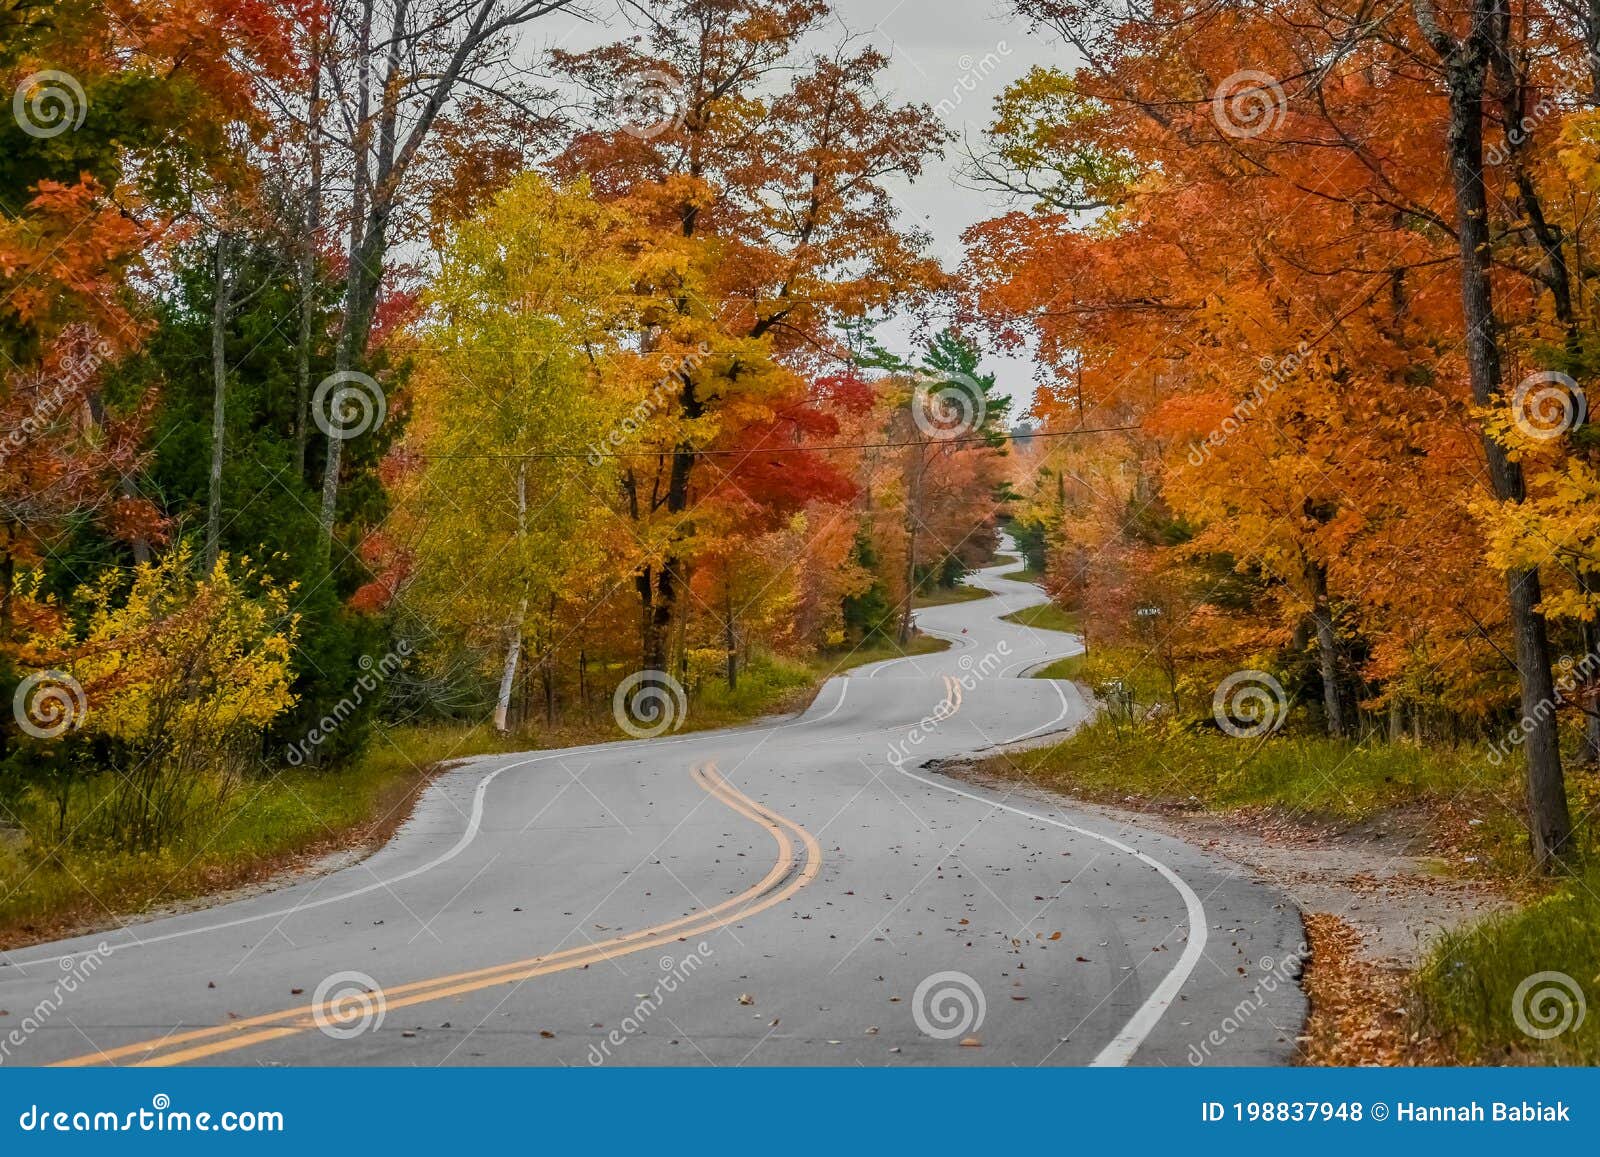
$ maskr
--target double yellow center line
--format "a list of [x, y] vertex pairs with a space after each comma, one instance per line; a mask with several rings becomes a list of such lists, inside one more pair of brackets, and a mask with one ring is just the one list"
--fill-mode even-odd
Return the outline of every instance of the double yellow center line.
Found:
[[[586, 966], [710, 932], [750, 917], [788, 899], [818, 876], [822, 859], [820, 845], [806, 829], [735, 790], [710, 763], [690, 770], [695, 783], [717, 801], [768, 830], [778, 848], [774, 864], [764, 878], [740, 894], [710, 908], [606, 940], [512, 962], [399, 985], [371, 995], [385, 1012]], [[170, 1066], [195, 1061], [312, 1030], [321, 1024], [340, 1025], [341, 1014], [330, 1000], [108, 1049], [58, 1062], [61, 1066], [85, 1066], [120, 1062], [150, 1066]], [[797, 865], [796, 840], [804, 851]]]

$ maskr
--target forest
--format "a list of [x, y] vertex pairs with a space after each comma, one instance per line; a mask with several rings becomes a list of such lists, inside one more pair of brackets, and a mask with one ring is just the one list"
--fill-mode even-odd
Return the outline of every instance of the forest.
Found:
[[[430, 763], [395, 735], [452, 734], [439, 755], [484, 745], [647, 734], [770, 711], [838, 665], [913, 649], [912, 594], [944, 587], [994, 551], [1005, 411], [975, 331], [932, 320], [952, 284], [889, 193], [953, 143], [930, 109], [892, 96], [881, 51], [832, 28], [818, 0], [699, 0], [608, 8], [584, 51], [542, 47], [537, 31], [568, 4], [504, 0], [8, 0], [0, 8], [0, 68], [13, 101], [0, 129], [0, 348], [5, 356], [0, 464], [0, 683], [14, 709], [0, 733], [0, 848], [12, 884], [127, 854], [166, 866], [169, 876], [128, 886], [156, 892], [239, 838], [253, 855], [325, 825], [324, 807], [367, 808], [364, 757]], [[892, 353], [873, 334], [885, 318], [921, 310], [930, 318], [911, 347]]]
[[[1494, 978], [1460, 980], [1485, 941], [1449, 941], [1431, 957], [1434, 1010], [1477, 985], [1483, 1011], [1550, 957], [1592, 972], [1600, 891], [1591, 886], [1600, 778], [1600, 442], [1586, 396], [1600, 369], [1600, 5], [1572, 0], [1005, 0], [996, 11], [1052, 52], [977, 102], [918, 103], [898, 91], [895, 53], [816, 0], [0, 0], [0, 485], [0, 826], [0, 945], [264, 876], [294, 857], [388, 837], [444, 760], [739, 724], [802, 708], [827, 676], [960, 643], [918, 632], [913, 610], [988, 594], [963, 583], [1012, 537], [1018, 571], [1052, 599], [1007, 622], [1077, 635], [1087, 650], [1035, 674], [1078, 683], [1096, 718], [1022, 771], [1074, 794], [1355, 821], [1425, 811], [1431, 850], [1458, 875], [1510, 879], [1549, 914], [1501, 928]], [[941, 254], [905, 191], [956, 172], [974, 210], [959, 245]], [[1001, 380], [997, 359], [1030, 358], [1035, 381]], [[580, 15], [581, 37], [544, 32]], [[1002, 40], [973, 77], [1011, 55]]]

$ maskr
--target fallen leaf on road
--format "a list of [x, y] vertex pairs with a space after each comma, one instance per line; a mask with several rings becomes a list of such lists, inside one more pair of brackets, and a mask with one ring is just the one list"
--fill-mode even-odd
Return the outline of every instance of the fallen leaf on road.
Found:
[[751, 994], [745, 993], [738, 996], [738, 1003], [742, 1005], [752, 1005], [755, 1003], [755, 999]]
[[546, 1030], [540, 1030], [539, 1035], [542, 1039], [554, 1039], [555, 1035], [553, 1032]]
[[960, 1040], [960, 1047], [972, 1047], [970, 1048], [982, 1047], [981, 1041], [976, 1037], [968, 1037]]
[[1056, 931], [1048, 938], [1052, 941], [1058, 941], [1062, 938], [1062, 934], [1060, 931]]

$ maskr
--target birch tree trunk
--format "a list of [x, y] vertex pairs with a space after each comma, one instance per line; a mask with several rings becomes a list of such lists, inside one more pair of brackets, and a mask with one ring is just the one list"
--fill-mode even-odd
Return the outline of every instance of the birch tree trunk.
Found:
[[211, 331], [211, 358], [213, 382], [213, 407], [211, 441], [211, 455], [205, 540], [205, 561], [208, 571], [216, 564], [220, 548], [220, 528], [225, 430], [227, 371], [225, 352], [225, 334], [231, 295], [228, 265], [229, 234], [224, 230], [218, 234], [214, 258], [214, 298]]

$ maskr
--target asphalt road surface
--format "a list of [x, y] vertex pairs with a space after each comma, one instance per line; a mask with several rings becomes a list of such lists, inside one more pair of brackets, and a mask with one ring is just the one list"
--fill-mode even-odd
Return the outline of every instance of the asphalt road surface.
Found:
[[0, 956], [0, 1063], [304, 1065], [981, 1065], [1262, 1064], [1288, 1061], [1306, 1002], [1293, 976], [1303, 930], [1292, 904], [1236, 866], [1103, 811], [973, 785], [939, 770], [936, 762], [1070, 730], [1092, 710], [1074, 684], [1024, 677], [1029, 669], [1081, 648], [1074, 636], [1001, 622], [1002, 616], [1043, 599], [1037, 587], [1001, 578], [1000, 566], [973, 577], [995, 597], [918, 611], [921, 628], [954, 641], [950, 651], [870, 666], [829, 682], [801, 716], [750, 727], [469, 761], [439, 779], [389, 845], [355, 866], [237, 902]]

